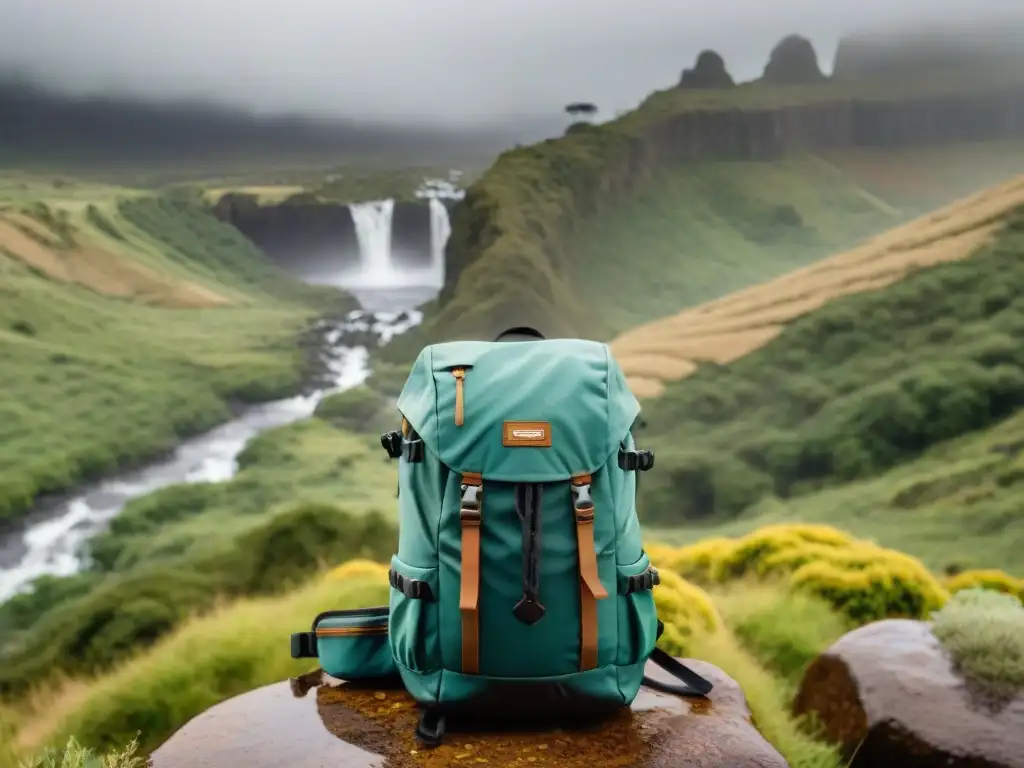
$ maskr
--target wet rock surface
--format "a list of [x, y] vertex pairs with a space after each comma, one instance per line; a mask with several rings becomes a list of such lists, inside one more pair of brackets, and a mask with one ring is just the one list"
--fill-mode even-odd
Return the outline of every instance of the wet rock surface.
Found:
[[929, 768], [940, 766], [958, 768], [1024, 768], [1024, 696], [996, 704], [979, 698], [956, 672], [925, 621], [889, 620], [871, 624], [846, 634], [811, 664], [805, 675], [795, 703], [796, 714], [814, 713], [830, 739], [842, 745], [854, 768]]
[[[403, 689], [368, 688], [333, 680], [318, 672], [257, 690], [220, 704], [189, 722], [153, 754], [153, 768], [183, 768], [187, 766], [246, 766], [250, 768], [299, 768], [343, 765], [347, 768], [444, 768], [464, 766], [543, 768], [584, 766], [596, 768], [783, 768], [786, 760], [754, 729], [741, 687], [718, 669], [698, 661], [685, 662], [716, 685], [708, 699], [685, 699], [643, 689], [630, 710], [585, 726], [510, 731], [483, 730], [480, 723], [449, 721], [445, 743], [434, 749], [423, 749], [414, 738], [418, 709]], [[652, 665], [647, 674], [669, 680], [662, 671]]]

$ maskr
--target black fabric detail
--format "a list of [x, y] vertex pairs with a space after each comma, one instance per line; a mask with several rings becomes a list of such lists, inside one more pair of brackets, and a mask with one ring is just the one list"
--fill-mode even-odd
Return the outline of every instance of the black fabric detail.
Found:
[[618, 464], [621, 469], [628, 471], [647, 471], [653, 468], [654, 464], [654, 455], [652, 451], [645, 450], [631, 451], [620, 449], [618, 456]]
[[[521, 326], [507, 329], [499, 334], [494, 340], [495, 342], [506, 341], [515, 341], [535, 339], [544, 340], [545, 338], [539, 331], [531, 327]], [[526, 336], [526, 339], [521, 338]]]
[[403, 437], [401, 433], [397, 431], [391, 431], [381, 435], [380, 440], [382, 446], [391, 459], [398, 459], [402, 454], [402, 447]]
[[640, 591], [648, 591], [652, 590], [654, 586], [660, 584], [660, 577], [657, 569], [652, 566], [649, 566], [644, 572], [628, 577], [625, 594], [629, 594]]
[[307, 658], [314, 658], [318, 657], [317, 639], [315, 632], [303, 632], [291, 634], [291, 657], [296, 659]]
[[662, 692], [689, 697], [703, 697], [710, 693], [713, 688], [713, 684], [690, 669], [661, 649], [655, 648], [649, 659], [683, 683], [677, 686], [644, 676], [643, 684], [648, 687]]
[[389, 572], [389, 582], [391, 586], [403, 594], [407, 598], [420, 600], [433, 601], [434, 597], [429, 585], [426, 581], [408, 578], [390, 569]]
[[418, 463], [423, 461], [424, 455], [424, 445], [422, 440], [418, 438], [414, 440], [403, 440], [401, 447], [401, 456], [407, 461], [411, 463]]
[[531, 625], [539, 621], [546, 614], [546, 608], [539, 602], [541, 541], [541, 511], [543, 495], [543, 486], [539, 484], [517, 484], [514, 489], [516, 513], [522, 524], [522, 596], [513, 609], [514, 616], [524, 624]]
[[[704, 697], [713, 690], [713, 684], [681, 663], [664, 651], [656, 647], [649, 658], [653, 662], [682, 682], [682, 685], [675, 685], [650, 678], [645, 676], [642, 683], [647, 687], [666, 693], [688, 697]], [[660, 639], [664, 631], [664, 623], [658, 619], [656, 639]]]
[[444, 715], [437, 711], [429, 708], [422, 708], [415, 733], [417, 739], [424, 747], [435, 748], [443, 743], [446, 727], [446, 720]]

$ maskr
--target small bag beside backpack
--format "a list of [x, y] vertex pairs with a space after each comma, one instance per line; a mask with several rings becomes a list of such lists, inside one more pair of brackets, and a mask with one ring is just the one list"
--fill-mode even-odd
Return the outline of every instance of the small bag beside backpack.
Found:
[[[707, 695], [712, 684], [654, 647], [661, 630], [652, 593], [660, 578], [643, 550], [636, 508], [636, 475], [653, 467], [653, 454], [636, 448], [631, 431], [640, 409], [606, 344], [579, 340], [533, 340], [510, 342], [453, 342], [425, 347], [416, 361], [398, 401], [403, 430], [381, 436], [390, 457], [399, 459], [399, 547], [390, 564], [389, 636], [392, 654], [403, 683], [422, 708], [417, 736], [426, 746], [441, 743], [447, 714], [464, 712], [502, 717], [602, 713], [631, 705], [642, 684], [681, 695]], [[672, 686], [643, 676], [649, 658], [683, 682]]]

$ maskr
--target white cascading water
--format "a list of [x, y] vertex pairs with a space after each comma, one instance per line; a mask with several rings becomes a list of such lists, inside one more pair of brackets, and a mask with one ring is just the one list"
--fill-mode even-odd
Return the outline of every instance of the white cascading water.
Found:
[[451, 226], [447, 208], [437, 197], [429, 198], [431, 242], [431, 268], [434, 285], [440, 288], [444, 284], [445, 274], [445, 249], [451, 233]]
[[392, 225], [394, 206], [394, 199], [367, 202], [348, 205], [353, 220], [360, 252], [360, 270], [357, 276], [360, 284], [377, 287], [383, 287], [400, 283], [402, 277], [395, 271], [391, 258]]
[[416, 286], [437, 289], [443, 285], [445, 273], [445, 249], [451, 233], [451, 227], [447, 208], [437, 196], [430, 196], [428, 201], [430, 222], [430, 265], [425, 268], [396, 268], [392, 258], [392, 233], [394, 200], [374, 201], [348, 205], [354, 223], [360, 255], [359, 269], [346, 275], [338, 281], [343, 287], [357, 290]]

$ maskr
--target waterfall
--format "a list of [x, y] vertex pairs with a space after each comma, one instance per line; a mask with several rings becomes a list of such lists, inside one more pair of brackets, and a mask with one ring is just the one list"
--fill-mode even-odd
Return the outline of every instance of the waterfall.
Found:
[[429, 201], [430, 215], [431, 249], [431, 266], [432, 278], [437, 286], [443, 286], [445, 277], [445, 249], [451, 233], [451, 227], [446, 206], [436, 197], [430, 197]]
[[359, 280], [365, 284], [383, 287], [394, 284], [398, 281], [391, 259], [391, 243], [394, 200], [387, 200], [350, 204], [349, 208], [353, 221], [359, 246], [361, 267]]
[[429, 264], [422, 266], [395, 266], [392, 249], [395, 201], [391, 199], [350, 204], [348, 208], [354, 224], [359, 250], [359, 267], [339, 277], [339, 284], [349, 289], [370, 290], [403, 286], [438, 290], [443, 286], [445, 275], [445, 249], [451, 233], [451, 226], [447, 209], [439, 193], [417, 195], [426, 199], [429, 216]]

